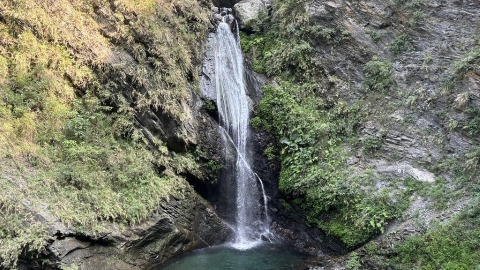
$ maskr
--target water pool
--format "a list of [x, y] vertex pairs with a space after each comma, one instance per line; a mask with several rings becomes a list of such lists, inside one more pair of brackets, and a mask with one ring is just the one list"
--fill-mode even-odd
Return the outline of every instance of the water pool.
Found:
[[288, 270], [305, 269], [305, 256], [283, 245], [273, 244], [262, 244], [250, 249], [243, 250], [235, 249], [226, 245], [202, 249], [187, 253], [176, 258], [165, 264], [154, 268], [157, 270], [274, 270]]

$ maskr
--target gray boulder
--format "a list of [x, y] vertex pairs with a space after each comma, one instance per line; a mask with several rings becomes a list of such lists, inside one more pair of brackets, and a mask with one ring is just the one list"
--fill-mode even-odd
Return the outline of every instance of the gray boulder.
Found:
[[261, 0], [243, 0], [236, 4], [235, 4], [233, 8], [241, 29], [247, 29], [252, 27], [252, 25], [259, 16], [262, 11], [266, 10], [266, 4]]

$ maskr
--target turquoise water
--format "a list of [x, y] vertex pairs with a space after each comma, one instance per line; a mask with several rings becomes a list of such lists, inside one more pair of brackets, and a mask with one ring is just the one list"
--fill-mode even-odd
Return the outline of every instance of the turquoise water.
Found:
[[254, 248], [246, 250], [239, 250], [226, 246], [222, 246], [214, 247], [198, 250], [185, 254], [165, 265], [160, 266], [154, 269], [161, 270], [274, 270], [287, 270], [306, 269], [304, 264], [306, 257], [298, 253], [287, 247], [274, 244], [263, 244]]

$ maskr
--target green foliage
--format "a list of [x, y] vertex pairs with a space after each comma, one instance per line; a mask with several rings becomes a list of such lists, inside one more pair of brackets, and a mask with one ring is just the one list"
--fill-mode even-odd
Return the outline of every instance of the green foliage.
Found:
[[214, 172], [217, 172], [223, 168], [223, 165], [218, 163], [219, 162], [216, 162], [212, 160], [211, 160], [206, 164], [207, 168], [208, 168]]
[[[206, 179], [211, 183], [215, 183], [219, 180], [215, 177], [219, 171], [224, 168], [223, 164], [213, 159], [209, 159], [209, 155], [205, 152], [198, 146], [193, 153], [191, 162], [194, 166], [189, 169], [185, 171], [193, 174], [197, 177], [201, 179]], [[208, 175], [204, 175], [206, 171]]]
[[480, 131], [480, 109], [476, 108], [469, 108], [464, 111], [467, 116], [467, 121], [459, 124], [459, 127], [467, 132], [471, 135], [477, 135]]
[[411, 237], [404, 243], [394, 249], [398, 253], [396, 257], [392, 259], [392, 262], [401, 268], [410, 269], [414, 268], [419, 269], [475, 269], [480, 261], [480, 229], [478, 225], [480, 222], [480, 205], [477, 199], [476, 204], [470, 209], [461, 214], [459, 217], [445, 225], [440, 225], [423, 235]]
[[[20, 254], [23, 252], [40, 252], [46, 244], [47, 237], [44, 225], [34, 219], [33, 215], [23, 206], [21, 202], [17, 201], [18, 198], [8, 197], [0, 197], [0, 267], [4, 268], [8, 268], [16, 263]], [[0, 182], [4, 188], [8, 187], [7, 182], [9, 181], [1, 175], [0, 178]]]
[[[338, 237], [350, 248], [356, 247], [365, 242], [378, 233], [383, 233], [384, 228], [388, 221], [394, 218], [399, 217], [404, 210], [408, 207], [408, 193], [402, 194], [397, 194], [391, 193], [386, 188], [382, 193], [364, 193], [364, 190], [359, 191], [346, 203], [327, 221], [317, 221], [318, 226], [329, 234]], [[348, 183], [355, 186], [353, 187], [360, 190], [360, 183], [356, 181]], [[398, 200], [406, 200], [405, 203], [398, 203]]]
[[406, 52], [414, 50], [413, 41], [412, 37], [407, 34], [403, 33], [396, 37], [389, 45], [389, 49], [396, 55], [400, 54], [402, 52]]
[[480, 71], [480, 47], [476, 46], [470, 51], [459, 61], [455, 61], [452, 68], [455, 73], [452, 77], [447, 79], [443, 88], [440, 94], [450, 106], [450, 110], [459, 110], [463, 112], [463, 117], [454, 117], [455, 113], [443, 114], [444, 120], [448, 129], [462, 131], [471, 136], [477, 136], [480, 132], [480, 110], [474, 106], [472, 101], [473, 97], [470, 89], [465, 89], [465, 82], [473, 77]]
[[364, 88], [368, 90], [375, 91], [383, 92], [384, 93], [388, 91], [393, 81], [392, 78], [393, 71], [392, 70], [392, 63], [385, 61], [380, 61], [375, 58], [373, 60], [366, 63], [364, 68], [366, 75], [364, 82]]
[[380, 137], [374, 136], [366, 136], [362, 142], [363, 146], [363, 150], [368, 154], [372, 154], [381, 149], [384, 139]]
[[210, 100], [207, 100], [204, 105], [205, 110], [209, 111], [210, 112], [216, 112], [217, 110], [217, 108], [214, 102]]
[[469, 71], [474, 70], [479, 70], [480, 68], [480, 47], [477, 47], [470, 51], [462, 60], [454, 62], [454, 69], [457, 74], [462, 74], [462, 75]]
[[398, 216], [405, 206], [394, 203], [388, 194], [380, 194], [368, 193], [360, 188], [361, 179], [349, 177], [345, 160], [348, 154], [342, 151], [344, 140], [354, 135], [361, 116], [358, 112], [358, 106], [347, 107], [344, 103], [340, 102], [331, 110], [319, 110], [313, 99], [298, 99], [298, 93], [306, 93], [301, 86], [281, 81], [279, 87], [268, 86], [264, 87], [264, 97], [256, 113], [256, 122], [272, 133], [277, 137], [281, 147], [280, 154], [282, 167], [279, 186], [281, 191], [291, 197], [299, 204], [306, 213], [308, 222], [321, 228], [329, 234], [338, 237], [350, 247], [354, 247], [366, 241], [375, 234], [382, 231], [388, 220]]
[[295, 76], [297, 73], [297, 68], [304, 71], [303, 77], [311, 77], [315, 67], [315, 63], [307, 56], [313, 52], [313, 47], [309, 42], [302, 40], [294, 42], [285, 38], [279, 38], [270, 33], [264, 36], [259, 36], [259, 34], [245, 35], [247, 34], [242, 33], [242, 47], [244, 51], [249, 52], [254, 56], [254, 60], [252, 64], [254, 71], [261, 73], [265, 73], [270, 76], [278, 75], [291, 76]]
[[[304, 211], [309, 224], [319, 227], [330, 235], [340, 239], [352, 248], [358, 246], [383, 230], [387, 222], [398, 215], [406, 206], [394, 203], [396, 196], [385, 193], [368, 192], [360, 187], [365, 179], [351, 176], [346, 165], [346, 158], [351, 154], [344, 150], [347, 143], [358, 136], [358, 129], [365, 116], [361, 110], [362, 100], [352, 105], [340, 100], [334, 102], [329, 99], [327, 90], [321, 88], [322, 82], [337, 83], [335, 77], [323, 75], [321, 65], [313, 61], [314, 42], [320, 42], [324, 45], [333, 46], [346, 37], [343, 31], [311, 23], [303, 8], [304, 1], [283, 0], [274, 2], [272, 19], [257, 27], [260, 31], [250, 35], [242, 34], [241, 38], [243, 49], [250, 53], [252, 65], [256, 71], [266, 73], [277, 77], [278, 86], [271, 85], [264, 87], [264, 96], [250, 123], [256, 128], [262, 127], [276, 137], [278, 143], [281, 165], [279, 188], [286, 196]], [[375, 59], [366, 65], [367, 77], [365, 87], [370, 90], [382, 92], [388, 90], [392, 83], [392, 65]]]
[[[113, 220], [121, 222], [137, 222], [148, 217], [170, 190], [171, 177], [157, 175], [157, 166], [170, 164], [160, 162], [159, 156], [155, 157], [146, 147], [142, 141], [130, 141], [122, 138], [125, 131], [124, 116], [115, 114], [111, 115], [105, 114], [102, 107], [84, 108], [82, 104], [78, 104], [75, 115], [67, 122], [63, 141], [51, 145], [47, 145], [41, 150], [40, 155], [45, 160], [36, 165], [38, 171], [44, 173], [31, 180], [39, 197], [48, 202], [62, 221], [68, 224], [76, 224], [88, 230], [93, 230], [99, 220]], [[176, 171], [184, 164], [171, 156]], [[49, 184], [45, 186], [45, 179], [50, 179]]]
[[266, 148], [264, 152], [267, 157], [267, 159], [271, 161], [275, 159], [276, 158], [276, 154], [275, 153], [277, 152], [274, 146], [272, 145], [270, 145], [270, 146]]
[[430, 198], [434, 203], [435, 208], [439, 209], [443, 209], [456, 201], [465, 197], [476, 197], [480, 192], [480, 183], [478, 180], [478, 162], [480, 159], [480, 152], [478, 147], [473, 147], [468, 152], [464, 153], [458, 157], [445, 159], [438, 163], [433, 164], [429, 169], [437, 174], [444, 174], [449, 176], [449, 178], [437, 177], [435, 182], [428, 186], [428, 188], [423, 188], [423, 196]]
[[40, 250], [45, 244], [46, 228], [32, 218], [32, 213], [44, 209], [28, 201], [33, 198], [47, 208], [52, 217], [87, 233], [97, 233], [105, 220], [123, 223], [135, 223], [146, 219], [173, 193], [180, 193], [184, 186], [179, 176], [186, 173], [199, 174], [199, 165], [190, 153], [170, 153], [161, 138], [157, 138], [140, 129], [134, 117], [139, 113], [153, 109], [178, 122], [184, 118], [184, 101], [192, 84], [198, 83], [197, 64], [202, 54], [198, 41], [203, 39], [207, 33], [209, 8], [207, 1], [121, 0], [117, 1], [59, 0], [53, 5], [47, 1], [22, 0], [18, 1], [2, 1], [0, 28], [0, 163], [9, 165], [1, 166], [0, 183], [7, 188], [0, 191], [0, 267], [15, 267], [16, 259], [21, 252]]
[[313, 40], [320, 40], [328, 44], [335, 44], [346, 38], [346, 32], [336, 28], [331, 28], [319, 25], [311, 21], [309, 16], [305, 13], [304, 6], [307, 1], [282, 0], [273, 3], [273, 12], [272, 16], [265, 16], [266, 20], [259, 22], [256, 28], [262, 31], [250, 35], [243, 33], [241, 35], [241, 40], [243, 51], [250, 53], [253, 57], [252, 65], [255, 72], [264, 73], [270, 76], [280, 76], [284, 79], [309, 82], [314, 82], [314, 79], [319, 69], [318, 64], [313, 61], [311, 55], [314, 51]]
[[445, 209], [454, 197], [456, 192], [452, 188], [447, 185], [449, 184], [445, 179], [441, 178], [437, 178], [435, 184], [426, 190], [426, 192], [425, 196], [431, 198], [434, 202], [434, 207], [437, 209]]
[[358, 253], [354, 252], [352, 252], [351, 254], [350, 252], [350, 257], [347, 263], [346, 268], [346, 269], [357, 270], [362, 266], [359, 260], [359, 256]]
[[478, 147], [473, 147], [473, 149], [469, 152], [466, 155], [465, 170], [469, 171], [470, 172], [472, 177], [476, 175], [476, 171], [477, 172], [480, 165], [480, 148]]

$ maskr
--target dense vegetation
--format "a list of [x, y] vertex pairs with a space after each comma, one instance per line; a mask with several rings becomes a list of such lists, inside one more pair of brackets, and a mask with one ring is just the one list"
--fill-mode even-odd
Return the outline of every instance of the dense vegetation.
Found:
[[[378, 174], [372, 170], [355, 171], [347, 165], [347, 160], [352, 154], [349, 149], [360, 148], [366, 157], [373, 157], [381, 150], [385, 138], [381, 136], [364, 136], [359, 143], [359, 128], [371, 117], [380, 117], [389, 106], [404, 106], [403, 100], [396, 103], [384, 100], [403, 99], [402, 91], [395, 86], [391, 61], [373, 56], [364, 65], [364, 81], [361, 89], [348, 89], [361, 92], [362, 96], [354, 101], [343, 101], [334, 86], [342, 80], [329, 73], [328, 64], [320, 62], [314, 53], [320, 49], [328, 52], [348, 41], [348, 35], [338, 26], [314, 23], [305, 12], [305, 1], [275, 1], [270, 16], [264, 16], [256, 25], [252, 34], [242, 34], [242, 46], [249, 54], [253, 70], [276, 78], [277, 84], [264, 87], [264, 97], [251, 123], [256, 127], [265, 129], [276, 136], [279, 147], [278, 152], [281, 162], [280, 189], [290, 200], [304, 211], [308, 223], [341, 240], [352, 249], [365, 243], [374, 236], [382, 232], [389, 221], [402, 215], [409, 205], [413, 195], [432, 199], [440, 210], [461, 196], [470, 197], [478, 196], [478, 181], [472, 180], [476, 173], [478, 162], [478, 151], [463, 153], [458, 158], [435, 163], [429, 168], [440, 175], [448, 175], [448, 180], [439, 176], [435, 184], [429, 185], [408, 177], [393, 179]], [[426, 235], [412, 238], [395, 251], [395, 258], [390, 264], [402, 263], [405, 268], [418, 267], [433, 270], [446, 262], [459, 267], [451, 269], [466, 269], [466, 265], [473, 266], [478, 256], [479, 243], [474, 238], [478, 237], [475, 225], [478, 213], [473, 210], [444, 226], [439, 226]], [[414, 49], [411, 35], [399, 34], [387, 47], [393, 58]], [[458, 125], [460, 129], [476, 135], [478, 116], [472, 107], [465, 110], [468, 121]], [[474, 49], [465, 60], [455, 63], [455, 69], [464, 72], [476, 67], [477, 54]], [[409, 12], [419, 5], [418, 1], [397, 1], [398, 7]], [[462, 228], [454, 232], [461, 234], [461, 230], [469, 230], [461, 237], [447, 237], [445, 233], [454, 228]], [[431, 254], [420, 263], [418, 249]], [[415, 104], [416, 98], [407, 97], [407, 104]], [[417, 21], [424, 18], [417, 13], [412, 15]], [[269, 147], [267, 155], [272, 159], [272, 152]], [[379, 177], [384, 186], [378, 189]], [[387, 104], [386, 108], [378, 108], [381, 104]], [[423, 61], [427, 63], [432, 60], [427, 57]], [[439, 239], [445, 242], [436, 242], [430, 239]], [[437, 249], [439, 254], [433, 254]]]
[[454, 220], [443, 226], [439, 225], [431, 230], [420, 236], [410, 238], [404, 243], [394, 249], [398, 254], [391, 261], [400, 268], [409, 268], [414, 267], [420, 269], [473, 269], [472, 266], [480, 267], [480, 253], [478, 249], [480, 246], [480, 229], [478, 225], [480, 222], [480, 204], [477, 202], [475, 206], [467, 210]]
[[[367, 112], [360, 110], [368, 101], [362, 99], [353, 104], [348, 104], [344, 101], [332, 98], [335, 94], [326, 89], [326, 85], [336, 83], [337, 78], [327, 75], [323, 64], [314, 62], [313, 48], [314, 40], [320, 40], [328, 46], [334, 46], [348, 37], [342, 29], [330, 28], [311, 23], [304, 11], [304, 4], [297, 1], [276, 1], [273, 8], [273, 16], [257, 25], [259, 31], [251, 35], [243, 35], [242, 43], [245, 50], [251, 53], [253, 68], [257, 71], [276, 77], [280, 85], [264, 87], [264, 97], [252, 122], [254, 126], [262, 127], [276, 136], [281, 146], [280, 155], [282, 166], [280, 180], [280, 189], [305, 211], [309, 223], [322, 229], [331, 235], [339, 238], [350, 247], [358, 246], [383, 229], [387, 221], [399, 215], [406, 206], [393, 202], [406, 196], [408, 192], [393, 195], [386, 192], [380, 193], [363, 188], [365, 183], [373, 180], [371, 175], [361, 175], [353, 177], [345, 164], [349, 153], [344, 150], [346, 145], [358, 142], [358, 128], [364, 120]], [[367, 80], [365, 82], [365, 91], [384, 92], [391, 84], [391, 64], [374, 59], [366, 65]], [[365, 150], [368, 154], [380, 146], [381, 137], [374, 140], [365, 140]]]
[[[47, 224], [38, 221], [37, 213], [51, 221], [58, 220], [81, 231], [92, 233], [101, 232], [103, 220], [129, 224], [144, 220], [172, 193], [181, 192], [182, 182], [179, 175], [185, 172], [196, 173], [200, 168], [192, 154], [171, 152], [166, 142], [154, 137], [138, 123], [138, 117], [150, 109], [170, 118], [179, 125], [188, 117], [184, 109], [189, 92], [198, 82], [198, 65], [202, 49], [198, 41], [204, 39], [208, 24], [208, 1], [132, 0], [56, 0], [5, 0], [0, 9], [0, 185], [0, 267], [13, 267], [21, 252], [42, 250], [47, 242]], [[480, 164], [480, 150], [475, 148], [457, 158], [435, 163], [428, 169], [451, 178], [439, 178], [433, 186], [410, 179], [381, 179], [385, 185], [380, 192], [375, 185], [379, 176], [371, 169], [358, 173], [346, 165], [352, 148], [360, 149], [363, 155], [371, 157], [381, 150], [385, 137], [368, 136], [359, 141], [359, 127], [377, 111], [373, 110], [386, 95], [401, 95], [401, 91], [396, 91], [391, 61], [370, 56], [364, 65], [364, 80], [361, 88], [362, 96], [354, 101], [342, 99], [334, 88], [341, 80], [328, 72], [328, 64], [315, 61], [315, 45], [331, 52], [349, 39], [348, 33], [338, 26], [313, 23], [304, 10], [305, 0], [276, 0], [269, 15], [261, 16], [252, 34], [242, 34], [242, 46], [250, 55], [253, 68], [276, 79], [277, 84], [264, 87], [264, 97], [251, 124], [275, 135], [280, 149], [267, 148], [266, 155], [272, 160], [277, 154], [281, 161], [280, 189], [288, 200], [304, 211], [307, 222], [340, 239], [352, 250], [383, 231], [389, 221], [401, 215], [413, 194], [433, 199], [440, 210], [460, 196], [478, 196], [480, 189], [477, 175]], [[447, 224], [440, 225], [393, 248], [393, 258], [378, 260], [405, 268], [438, 269], [469, 269], [479, 261], [479, 207], [475, 206]], [[466, 74], [479, 70], [480, 50], [475, 47], [464, 59], [454, 64], [456, 76], [446, 83], [441, 97], [435, 97], [466, 117], [456, 119], [447, 113], [442, 113], [446, 128], [474, 137], [480, 133], [480, 110], [470, 105], [471, 93], [459, 87]], [[407, 10], [413, 28], [425, 17], [418, 0], [395, 0], [397, 8]], [[387, 45], [394, 58], [413, 49], [413, 37], [402, 32]], [[412, 94], [404, 99], [409, 107], [415, 107], [423, 97]], [[352, 269], [359, 266], [359, 256], [355, 252], [351, 265]], [[424, 61], [427, 69], [432, 59], [426, 54]], [[373, 40], [382, 39], [372, 33]]]
[[168, 195], [183, 187], [177, 173], [198, 168], [190, 154], [172, 153], [160, 139], [155, 139], [135, 121], [136, 116], [146, 110], [160, 111], [179, 123], [187, 117], [182, 108], [192, 85], [197, 85], [197, 67], [202, 49], [197, 42], [206, 36], [208, 17], [208, 4], [201, 1], [142, 1], [132, 0], [110, 1], [106, 0], [60, 1], [3, 1], [0, 10], [0, 184], [0, 267], [14, 266], [21, 251], [42, 249], [46, 243], [46, 225], [33, 220], [33, 213], [40, 213], [50, 221], [58, 220], [79, 230], [94, 233], [101, 230], [101, 222], [107, 220], [122, 223], [136, 223], [148, 217]]

